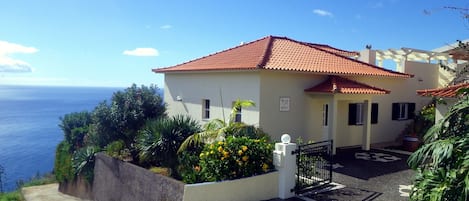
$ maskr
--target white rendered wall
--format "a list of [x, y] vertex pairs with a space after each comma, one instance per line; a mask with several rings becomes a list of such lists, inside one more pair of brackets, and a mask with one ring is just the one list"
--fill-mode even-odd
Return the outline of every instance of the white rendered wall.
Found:
[[454, 105], [457, 101], [457, 99], [455, 98], [446, 98], [445, 100], [444, 98], [445, 104], [436, 104], [435, 113], [435, 122], [437, 122], [441, 120], [446, 114], [449, 111], [450, 107]]
[[[224, 112], [225, 120], [228, 121], [232, 106], [232, 102], [238, 99], [249, 99], [256, 103], [256, 107], [247, 108], [242, 110], [242, 121], [248, 124], [258, 125], [259, 121], [259, 83], [258, 72], [230, 72], [226, 73], [220, 72], [198, 73], [197, 72], [189, 73], [165, 73], [165, 80], [164, 98], [167, 105], [168, 113], [170, 116], [178, 114], [182, 114], [191, 115], [194, 119], [198, 120], [203, 124], [209, 121], [209, 119], [202, 119], [202, 99], [210, 99], [210, 119], [223, 119], [223, 112]], [[183, 101], [176, 101], [178, 95]], [[223, 100], [224, 111], [222, 109], [222, 100]]]
[[[407, 124], [413, 120], [406, 120], [400, 121], [392, 120], [392, 103], [401, 102], [411, 102], [416, 103], [416, 112], [419, 112], [422, 107], [430, 102], [431, 98], [417, 95], [416, 90], [437, 88], [438, 84], [438, 70], [439, 68], [437, 64], [432, 64], [408, 61], [404, 63], [407, 73], [415, 75], [413, 78], [388, 78], [366, 77], [356, 77], [355, 79], [360, 82], [366, 83], [370, 85], [390, 90], [391, 94], [373, 96], [372, 103], [379, 103], [378, 124], [372, 124], [371, 131], [371, 142], [374, 143], [394, 141], [401, 133]], [[350, 133], [361, 132], [352, 128], [350, 129]]]
[[[307, 128], [312, 124], [320, 123], [322, 119], [314, 119], [319, 116], [313, 114], [320, 114], [321, 110], [311, 105], [311, 98], [303, 90], [316, 85], [322, 81], [327, 76], [322, 76], [305, 73], [299, 73], [280, 71], [261, 71], [261, 75], [260, 84], [261, 88], [260, 97], [262, 104], [260, 107], [260, 126], [270, 135], [272, 139], [279, 139], [282, 134], [287, 133], [291, 135], [293, 143], [300, 136], [305, 140], [311, 139], [314, 136], [321, 136], [320, 129], [313, 131]], [[281, 97], [286, 97], [290, 98], [290, 107], [289, 111], [280, 111], [280, 106], [279, 102]]]
[[183, 201], [248, 201], [269, 200], [278, 196], [279, 174], [276, 170], [275, 172], [240, 179], [217, 182], [210, 182], [194, 184], [186, 184], [184, 187], [184, 194]]

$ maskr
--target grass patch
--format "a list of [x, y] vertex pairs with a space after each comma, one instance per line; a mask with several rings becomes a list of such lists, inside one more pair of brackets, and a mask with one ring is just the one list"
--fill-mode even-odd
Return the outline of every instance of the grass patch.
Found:
[[57, 181], [55, 177], [55, 175], [49, 173], [49, 174], [42, 175], [42, 176], [38, 174], [30, 179], [31, 180], [25, 181], [21, 180], [17, 181], [17, 184], [18, 188], [26, 187], [43, 185], [47, 184], [56, 183]]
[[38, 174], [30, 179], [26, 181], [20, 180], [16, 182], [17, 186], [17, 190], [10, 192], [6, 192], [4, 193], [0, 192], [0, 201], [25, 201], [25, 200], [21, 192], [21, 188], [26, 187], [36, 186], [54, 183], [58, 182], [57, 181], [54, 175], [49, 173], [50, 174], [40, 175]]
[[0, 201], [25, 201], [25, 200], [20, 191], [21, 190], [16, 190], [16, 191], [4, 193], [0, 193]]

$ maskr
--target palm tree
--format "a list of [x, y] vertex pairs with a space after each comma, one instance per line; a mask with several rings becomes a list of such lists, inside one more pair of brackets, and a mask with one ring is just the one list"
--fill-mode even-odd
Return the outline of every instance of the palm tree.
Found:
[[450, 110], [441, 121], [436, 123], [424, 136], [424, 145], [410, 156], [408, 160], [409, 166], [413, 169], [418, 171], [416, 177], [410, 198], [413, 200], [439, 200], [464, 201], [469, 200], [469, 102], [468, 89], [464, 89], [461, 93], [465, 93], [461, 98]]
[[246, 108], [255, 106], [255, 103], [251, 100], [243, 100], [237, 99], [233, 104], [231, 112], [229, 117], [229, 121], [227, 122], [224, 120], [218, 119], [214, 119], [205, 124], [202, 132], [196, 133], [186, 138], [179, 148], [178, 152], [182, 152], [191, 146], [198, 146], [203, 143], [210, 143], [214, 141], [220, 141], [224, 139], [227, 134], [232, 134], [232, 133], [252, 126], [247, 125], [241, 122], [236, 122], [236, 115], [242, 108]]

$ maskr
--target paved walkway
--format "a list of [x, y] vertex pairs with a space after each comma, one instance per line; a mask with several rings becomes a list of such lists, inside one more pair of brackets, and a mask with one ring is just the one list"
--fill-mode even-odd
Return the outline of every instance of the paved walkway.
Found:
[[22, 193], [26, 201], [84, 201], [84, 200], [61, 193], [58, 190], [58, 185], [59, 184], [56, 183], [52, 184], [38, 186], [35, 186], [22, 188]]
[[306, 200], [326, 201], [333, 200], [360, 200], [387, 201], [391, 200], [396, 201], [405, 201], [409, 199], [410, 185], [413, 178], [416, 173], [408, 167], [407, 163], [408, 153], [402, 152], [397, 153], [393, 151], [374, 149], [368, 151], [364, 151], [358, 148], [353, 149], [338, 149], [337, 154], [334, 158], [333, 175], [333, 181], [347, 186], [341, 189], [308, 196]]

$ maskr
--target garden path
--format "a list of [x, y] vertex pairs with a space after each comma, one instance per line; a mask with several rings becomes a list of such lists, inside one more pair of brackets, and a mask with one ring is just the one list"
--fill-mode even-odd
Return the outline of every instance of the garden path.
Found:
[[35, 186], [22, 188], [22, 193], [26, 201], [86, 201], [81, 199], [61, 193], [58, 190], [58, 185], [59, 184], [56, 183], [52, 184], [38, 186]]

